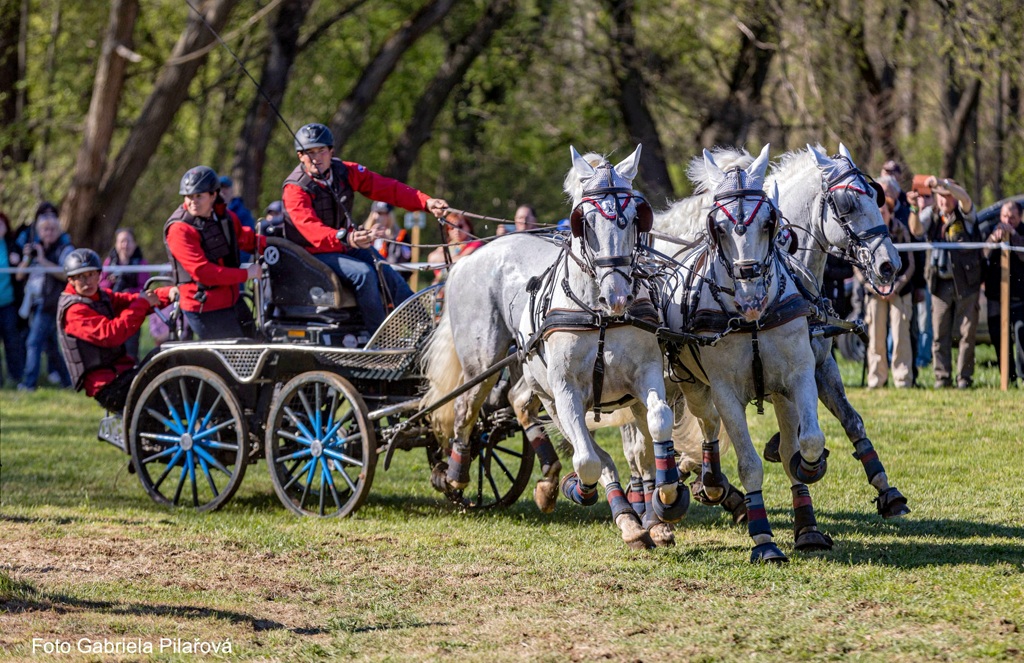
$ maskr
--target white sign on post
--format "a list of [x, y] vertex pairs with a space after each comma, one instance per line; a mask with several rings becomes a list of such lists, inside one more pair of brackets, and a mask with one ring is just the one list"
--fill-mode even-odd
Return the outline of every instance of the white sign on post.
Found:
[[404, 226], [406, 229], [410, 229], [414, 227], [424, 228], [426, 224], [426, 213], [422, 211], [416, 212], [406, 212], [404, 216]]

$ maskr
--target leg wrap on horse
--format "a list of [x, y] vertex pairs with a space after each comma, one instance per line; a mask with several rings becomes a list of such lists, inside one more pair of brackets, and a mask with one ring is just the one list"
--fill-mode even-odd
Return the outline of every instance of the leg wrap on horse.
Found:
[[773, 536], [772, 530], [768, 521], [761, 491], [755, 491], [746, 494], [744, 498], [747, 512], [747, 518], [748, 534], [752, 537], [759, 535], [764, 535]]
[[656, 516], [663, 522], [670, 523], [675, 523], [682, 519], [687, 513], [690, 502], [690, 494], [684, 485], [678, 484], [677, 496], [673, 503], [667, 505], [662, 503], [659, 492], [656, 489], [652, 495], [651, 508]]
[[463, 486], [468, 485], [470, 478], [470, 469], [471, 459], [469, 447], [459, 444], [453, 444], [448, 463], [447, 476], [449, 483], [455, 486]]
[[597, 484], [583, 484], [580, 480], [576, 472], [571, 472], [561, 479], [561, 490], [563, 495], [568, 499], [577, 504], [584, 506], [592, 506], [598, 501]]
[[656, 485], [660, 486], [678, 483], [680, 478], [672, 440], [654, 443], [654, 448], [656, 468]]
[[643, 516], [646, 511], [646, 506], [643, 482], [642, 478], [637, 476], [631, 476], [630, 481], [629, 490], [627, 495], [628, 501], [635, 513], [639, 516]]
[[827, 459], [830, 453], [827, 448], [822, 451], [821, 456], [815, 461], [806, 461], [799, 451], [794, 454], [790, 461], [790, 469], [793, 476], [800, 481], [807, 484], [811, 484], [820, 480], [825, 474], [827, 470]]
[[852, 456], [861, 462], [870, 483], [877, 475], [885, 472], [884, 467], [874, 449], [872, 444], [868, 438], [863, 438], [854, 443], [855, 451]]
[[833, 546], [833, 541], [828, 535], [818, 531], [811, 498], [807, 486], [803, 484], [795, 484], [791, 488], [794, 512], [794, 531], [795, 549], [802, 551], [830, 550]]
[[733, 486], [730, 485], [721, 506], [732, 515], [733, 523], [737, 525], [747, 521], [747, 508], [745, 503], [744, 494]]
[[610, 507], [614, 521], [620, 515], [627, 513], [635, 516], [637, 515], [626, 498], [625, 493], [618, 482], [609, 482], [605, 488], [606, 492], [606, 498]]
[[706, 441], [702, 443], [702, 467], [700, 477], [691, 485], [691, 491], [695, 499], [706, 505], [715, 506], [721, 503], [727, 494], [726, 490], [721, 492], [717, 498], [712, 498], [706, 488], [724, 488], [728, 483], [721, 471], [718, 439], [710, 442]]
[[553, 444], [544, 429], [540, 424], [533, 424], [525, 431], [530, 444], [541, 463], [542, 474], [547, 475], [549, 470], [560, 461], [559, 460]]

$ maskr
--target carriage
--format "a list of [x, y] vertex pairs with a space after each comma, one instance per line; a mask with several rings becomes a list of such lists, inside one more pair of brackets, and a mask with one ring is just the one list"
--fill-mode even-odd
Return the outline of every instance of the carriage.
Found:
[[[346, 517], [358, 509], [370, 491], [379, 457], [386, 456], [385, 470], [394, 451], [423, 448], [432, 467], [444, 457], [429, 425], [429, 412], [410, 418], [421, 406], [420, 354], [434, 329], [440, 304], [439, 285], [424, 289], [395, 308], [373, 337], [366, 339], [355, 298], [332, 271], [300, 247], [281, 237], [268, 236], [263, 258], [266, 273], [254, 297], [259, 340], [241, 339], [166, 343], [145, 359], [131, 387], [123, 416], [109, 416], [101, 422], [99, 437], [131, 455], [131, 467], [154, 502], [206, 511], [218, 509], [232, 498], [250, 465], [264, 458], [280, 501], [294, 513], [323, 517]], [[508, 506], [518, 498], [531, 478], [534, 453], [507, 404], [489, 406], [473, 433], [472, 454], [478, 468], [470, 487], [448, 496], [465, 509], [485, 509]]]

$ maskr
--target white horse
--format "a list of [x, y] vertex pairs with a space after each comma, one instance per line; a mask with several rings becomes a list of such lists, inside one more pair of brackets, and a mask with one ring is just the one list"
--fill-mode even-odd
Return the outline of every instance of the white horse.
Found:
[[[565, 189], [573, 202], [572, 226], [580, 251], [561, 251], [540, 239], [518, 236], [503, 239], [463, 260], [453, 269], [446, 286], [446, 309], [425, 356], [425, 372], [431, 387], [423, 402], [427, 403], [480, 374], [506, 355], [518, 325], [520, 348], [536, 339], [523, 366], [525, 388], [514, 404], [542, 462], [545, 479], [534, 494], [543, 511], [553, 508], [554, 496], [546, 493], [560, 466], [545, 435], [540, 446], [533, 442], [541, 431], [525, 405], [536, 394], [574, 449], [574, 472], [562, 481], [563, 492], [577, 503], [592, 504], [597, 500], [596, 483], [601, 482], [624, 540], [632, 545], [647, 546], [652, 541], [625, 499], [611, 458], [595, 444], [583, 422], [587, 408], [629, 404], [651, 449], [652, 434], [657, 448], [651, 455], [660, 459], [659, 488], [654, 501], [666, 519], [682, 517], [688, 504], [688, 493], [679, 490], [671, 440], [672, 415], [664, 399], [661, 350], [654, 335], [623, 323], [622, 315], [641, 304], [633, 271], [638, 234], [650, 228], [650, 208], [632, 189], [640, 153], [640, 149], [615, 167], [595, 154], [582, 157], [572, 149], [573, 167], [566, 176]], [[436, 412], [432, 418], [443, 440], [455, 433], [445, 480], [453, 490], [464, 484], [469, 465], [464, 461], [467, 435], [496, 376], [456, 399], [453, 410]], [[530, 299], [542, 301], [543, 321], [531, 314]]]
[[774, 542], [761, 495], [764, 468], [749, 436], [745, 412], [747, 403], [771, 396], [780, 428], [782, 451], [789, 462], [784, 466], [795, 494], [807, 492], [805, 484], [820, 480], [826, 469], [825, 439], [817, 420], [817, 395], [807, 317], [812, 310], [774, 245], [777, 216], [775, 206], [762, 189], [768, 164], [768, 145], [746, 169], [721, 170], [705, 149], [702, 169], [694, 162], [689, 173], [700, 189], [714, 192], [705, 227], [709, 243], [689, 253], [667, 281], [663, 301], [666, 324], [672, 331], [717, 335], [714, 346], [683, 346], [671, 358], [675, 372], [686, 377], [679, 383], [689, 409], [700, 421], [703, 437], [701, 484], [708, 500], [724, 499], [728, 487], [718, 467], [719, 424], [723, 424], [736, 450], [740, 476], [745, 492], [748, 531], [754, 541], [751, 562], [783, 562], [788, 560]]

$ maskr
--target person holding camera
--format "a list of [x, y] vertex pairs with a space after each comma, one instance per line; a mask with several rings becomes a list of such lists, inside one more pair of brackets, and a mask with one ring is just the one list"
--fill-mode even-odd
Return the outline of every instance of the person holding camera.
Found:
[[[56, 311], [64, 279], [60, 273], [41, 273], [30, 276], [30, 285], [26, 287], [26, 297], [32, 297], [29, 306], [29, 331], [26, 343], [26, 358], [22, 379], [17, 388], [23, 391], [33, 391], [37, 388], [43, 351], [47, 351], [48, 369], [54, 381], [64, 387], [71, 386], [70, 377], [57, 348]], [[23, 279], [27, 276], [26, 267], [60, 267], [64, 259], [74, 248], [67, 237], [62, 231], [55, 207], [47, 203], [40, 205], [41, 212], [36, 219], [24, 247], [18, 278]]]
[[[1009, 366], [1009, 378], [1012, 383], [1024, 373], [1024, 332], [1019, 331], [1024, 327], [1024, 252], [1010, 251], [1009, 300], [1010, 357]], [[984, 284], [987, 301], [987, 316], [989, 332], [998, 356], [1001, 361], [1001, 287], [1002, 277], [1001, 250], [987, 248], [982, 250], [986, 260]], [[985, 239], [986, 243], [1005, 243], [1015, 247], [1024, 247], [1024, 226], [1020, 204], [1010, 199], [1001, 206], [999, 220], [989, 231]]]
[[[978, 322], [980, 289], [982, 280], [981, 251], [977, 249], [961, 250], [934, 248], [926, 272], [932, 306], [933, 338], [932, 349], [936, 388], [952, 387], [951, 347], [954, 336], [959, 332], [959, 352], [957, 364], [956, 387], [963, 389], [972, 387], [975, 364], [975, 335]], [[941, 179], [931, 176], [923, 184], [932, 191], [935, 201], [935, 206], [919, 210], [912, 206], [909, 221], [910, 230], [916, 236], [923, 236], [930, 242], [957, 243], [978, 241], [973, 202], [963, 187], [951, 179]]]
[[184, 198], [183, 204], [176, 209], [164, 226], [164, 242], [172, 267], [173, 282], [180, 287], [180, 307], [189, 326], [202, 340], [237, 338], [252, 335], [253, 318], [252, 313], [241, 298], [239, 285], [263, 275], [258, 262], [241, 269], [240, 251], [256, 252], [257, 242], [262, 246], [265, 238], [258, 238], [252, 229], [243, 226], [236, 215], [229, 211], [219, 193], [220, 181], [213, 169], [206, 166], [196, 166], [182, 176], [179, 192]]

